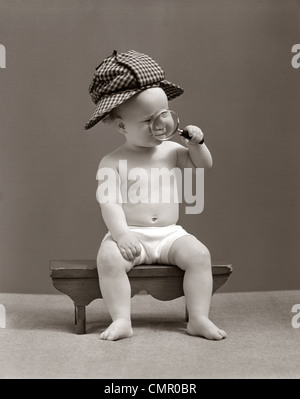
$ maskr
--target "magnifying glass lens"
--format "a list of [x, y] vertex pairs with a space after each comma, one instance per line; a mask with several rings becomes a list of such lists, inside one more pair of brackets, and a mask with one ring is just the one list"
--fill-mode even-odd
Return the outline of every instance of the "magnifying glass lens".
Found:
[[154, 137], [162, 141], [167, 140], [174, 136], [174, 135], [178, 130], [179, 123], [179, 119], [177, 115], [174, 111], [168, 110], [162, 110], [154, 115], [150, 123], [150, 130]]

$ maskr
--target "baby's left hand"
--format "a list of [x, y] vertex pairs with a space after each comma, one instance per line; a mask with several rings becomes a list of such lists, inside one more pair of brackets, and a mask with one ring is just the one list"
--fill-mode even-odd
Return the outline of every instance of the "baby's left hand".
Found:
[[190, 140], [185, 138], [181, 136], [181, 139], [185, 144], [190, 145], [197, 145], [203, 140], [204, 136], [203, 132], [202, 131], [199, 127], [191, 125], [189, 125], [183, 130], [187, 132], [191, 138]]

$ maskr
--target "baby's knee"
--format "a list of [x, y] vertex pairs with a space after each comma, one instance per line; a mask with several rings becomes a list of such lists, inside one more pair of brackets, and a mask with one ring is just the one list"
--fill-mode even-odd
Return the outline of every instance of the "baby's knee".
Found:
[[97, 266], [99, 274], [99, 275], [104, 276], [102, 275], [108, 276], [108, 275], [112, 276], [116, 274], [121, 271], [123, 271], [126, 269], [125, 264], [124, 266], [125, 261], [122, 257], [121, 254], [117, 253], [118, 249], [114, 251], [113, 252], [111, 248], [100, 247], [100, 249], [97, 258]]
[[189, 256], [189, 265], [192, 267], [196, 266], [197, 267], [201, 266], [204, 267], [211, 268], [211, 257], [210, 252], [207, 247], [201, 244], [195, 248]]
[[111, 252], [105, 245], [101, 245], [101, 246], [98, 253], [97, 260], [97, 265], [98, 269], [102, 269], [108, 267], [113, 263], [112, 261], [113, 257]]

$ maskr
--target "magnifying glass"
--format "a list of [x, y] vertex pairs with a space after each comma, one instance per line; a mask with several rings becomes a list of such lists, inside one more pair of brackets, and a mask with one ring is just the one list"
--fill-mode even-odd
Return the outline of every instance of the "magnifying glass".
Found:
[[[171, 138], [178, 132], [182, 136], [190, 140], [191, 140], [189, 133], [185, 130], [179, 129], [179, 118], [177, 114], [173, 111], [167, 109], [163, 109], [154, 114], [150, 121], [149, 127], [152, 134], [155, 138], [161, 141], [165, 141]], [[199, 144], [203, 144], [205, 139], [203, 139]]]

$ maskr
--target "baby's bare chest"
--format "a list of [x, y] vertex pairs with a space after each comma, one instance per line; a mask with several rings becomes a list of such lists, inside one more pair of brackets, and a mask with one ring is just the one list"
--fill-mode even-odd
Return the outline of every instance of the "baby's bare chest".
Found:
[[177, 167], [177, 155], [176, 151], [169, 151], [167, 152], [158, 152], [154, 154], [135, 154], [135, 156], [126, 157], [126, 158], [122, 160], [121, 165], [119, 161], [119, 171], [122, 172], [122, 167], [128, 171], [138, 169], [143, 170], [150, 175], [152, 171], [158, 169], [166, 168], [170, 170]]
[[181, 171], [177, 168], [177, 157], [176, 153], [168, 153], [166, 154], [156, 154], [150, 157], [151, 156], [144, 157], [139, 155], [135, 159], [119, 160], [119, 173], [121, 181], [121, 188], [124, 196], [124, 192], [138, 193], [139, 197], [147, 197], [153, 195], [153, 194], [161, 196], [162, 187], [163, 189], [173, 193], [175, 184], [176, 187], [177, 173]]

